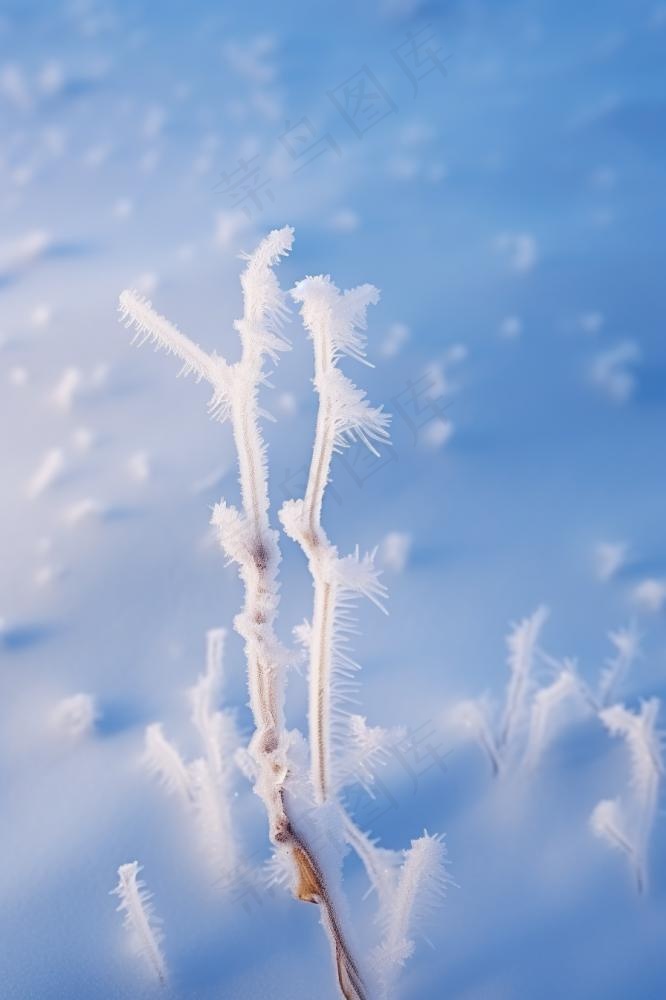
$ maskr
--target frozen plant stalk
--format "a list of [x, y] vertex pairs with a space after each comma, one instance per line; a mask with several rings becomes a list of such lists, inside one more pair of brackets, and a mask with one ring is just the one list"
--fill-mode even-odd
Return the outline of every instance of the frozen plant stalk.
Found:
[[189, 692], [192, 722], [198, 733], [204, 754], [187, 765], [177, 749], [164, 734], [161, 724], [152, 722], [146, 729], [144, 762], [159, 779], [168, 792], [176, 794], [195, 815], [205, 853], [219, 875], [231, 872], [238, 861], [230, 808], [233, 791], [233, 755], [239, 743], [233, 714], [216, 708], [221, 686], [225, 629], [218, 628], [207, 631], [206, 671]]
[[143, 882], [138, 880], [138, 874], [142, 870], [137, 861], [120, 865], [118, 872], [119, 881], [112, 893], [121, 899], [117, 909], [125, 914], [124, 924], [131, 937], [136, 953], [144, 958], [160, 982], [165, 984], [167, 976], [166, 964], [161, 949], [162, 933], [158, 922], [153, 913], [151, 898]]
[[532, 615], [515, 625], [507, 638], [508, 658], [511, 674], [501, 728], [499, 743], [501, 750], [509, 748], [517, 730], [524, 720], [529, 699], [532, 672], [539, 635], [548, 615], [548, 609], [541, 605]]
[[619, 704], [604, 709], [600, 714], [602, 721], [612, 735], [620, 736], [625, 740], [631, 763], [631, 785], [626, 795], [617, 799], [599, 801], [592, 814], [591, 825], [594, 833], [625, 853], [634, 873], [638, 892], [644, 892], [647, 882], [647, 864], [649, 840], [656, 813], [660, 781], [664, 770], [662, 752], [663, 734], [657, 729], [657, 720], [660, 704], [657, 698], [642, 703], [638, 714]]
[[419, 924], [428, 916], [430, 910], [441, 902], [451, 881], [447, 871], [447, 858], [445, 845], [441, 836], [430, 836], [426, 831], [423, 836], [413, 841], [409, 850], [404, 852], [404, 857], [390, 909], [384, 915], [384, 938], [374, 957], [384, 996], [390, 995], [399, 970], [411, 955], [415, 947], [414, 936]]
[[308, 560], [314, 587], [314, 603], [309, 639], [309, 721], [311, 776], [317, 802], [327, 801], [337, 781], [333, 769], [334, 741], [348, 739], [347, 717], [337, 700], [342, 702], [353, 685], [353, 674], [359, 668], [346, 649], [348, 635], [353, 625], [352, 611], [356, 596], [364, 595], [383, 610], [381, 600], [385, 593], [370, 555], [339, 558], [336, 547], [329, 542], [321, 523], [322, 505], [334, 451], [343, 449], [356, 438], [376, 454], [375, 443], [388, 440], [388, 415], [369, 405], [362, 390], [357, 389], [340, 371], [336, 364], [343, 354], [365, 361], [363, 333], [367, 307], [378, 300], [378, 290], [367, 284], [341, 294], [328, 276], [305, 278], [292, 289], [292, 297], [301, 304], [302, 318], [314, 344], [314, 384], [319, 400], [315, 438], [305, 498], [285, 502], [279, 516], [287, 533], [300, 544]]
[[[370, 555], [340, 557], [321, 526], [321, 508], [333, 453], [355, 438], [372, 449], [387, 438], [388, 415], [368, 404], [363, 393], [340, 372], [336, 363], [343, 354], [363, 361], [366, 306], [377, 300], [378, 292], [369, 284], [341, 294], [328, 277], [306, 278], [292, 290], [315, 346], [315, 383], [319, 405], [312, 461], [305, 498], [285, 504], [280, 514], [284, 529], [303, 547], [312, 572], [315, 594], [312, 621], [301, 631], [310, 658], [310, 781], [297, 759], [298, 735], [286, 731], [283, 714], [283, 675], [289, 655], [277, 639], [274, 626], [279, 602], [279, 536], [270, 524], [266, 454], [260, 426], [259, 388], [268, 384], [264, 366], [267, 358], [274, 364], [289, 345], [281, 332], [288, 305], [272, 269], [292, 247], [293, 229], [273, 230], [247, 259], [241, 279], [245, 315], [234, 324], [241, 341], [241, 358], [235, 365], [202, 350], [135, 293], [126, 290], [120, 297], [120, 317], [135, 329], [139, 342], [150, 341], [181, 359], [182, 370], [208, 382], [213, 392], [208, 408], [214, 418], [231, 423], [238, 458], [241, 509], [219, 502], [211, 518], [228, 559], [236, 564], [245, 589], [244, 605], [234, 624], [245, 642], [250, 702], [255, 728], [248, 750], [255, 790], [264, 803], [277, 864], [288, 872], [295, 896], [318, 905], [331, 947], [341, 993], [348, 1000], [368, 1000], [376, 994], [371, 972], [364, 970], [353, 949], [340, 879], [345, 842], [352, 844], [365, 863], [372, 882], [389, 909], [391, 888], [398, 891], [388, 858], [344, 813], [335, 794], [359, 772], [371, 781], [367, 761], [381, 755], [384, 732], [339, 709], [356, 667], [346, 646], [352, 606], [360, 594], [380, 606], [384, 593]], [[187, 797], [192, 795], [190, 778], [157, 726], [148, 733], [154, 764], [170, 787]], [[193, 704], [195, 721], [209, 750], [206, 761], [218, 764], [208, 688], [200, 681]], [[442, 853], [430, 838], [423, 838], [423, 850]]]

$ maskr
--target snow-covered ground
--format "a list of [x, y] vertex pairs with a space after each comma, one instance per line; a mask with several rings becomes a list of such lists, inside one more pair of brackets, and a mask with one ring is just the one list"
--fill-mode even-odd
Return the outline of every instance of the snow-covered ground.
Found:
[[[1, 423], [0, 726], [2, 996], [15, 1000], [154, 996], [149, 970], [129, 952], [113, 890], [119, 866], [137, 859], [163, 925], [169, 996], [183, 1000], [335, 997], [330, 959], [315, 911], [254, 880], [269, 853], [262, 805], [239, 770], [234, 779], [232, 819], [240, 854], [234, 878], [221, 878], [199, 843], [191, 815], [153, 779], [142, 758], [146, 726], [158, 721], [188, 761], [200, 752], [186, 694], [203, 670], [207, 629], [228, 628], [223, 696], [245, 740], [251, 732], [241, 640], [231, 629], [242, 591], [209, 526], [211, 506], [223, 496], [238, 501], [230, 430], [208, 419], [206, 386], [180, 380], [173, 359], [134, 349], [116, 314], [119, 292], [132, 286], [205, 348], [238, 357], [233, 320], [242, 313], [238, 255], [274, 226], [295, 226], [295, 249], [279, 270], [284, 288], [307, 274], [329, 273], [342, 288], [372, 281], [383, 295], [368, 317], [370, 368], [353, 377], [393, 414], [393, 446], [375, 463], [355, 447], [337, 460], [324, 520], [342, 552], [376, 547], [390, 593], [388, 619], [364, 607], [355, 652], [363, 666], [362, 711], [371, 724], [405, 727], [410, 740], [393, 748], [371, 801], [362, 791], [348, 798], [349, 809], [389, 848], [404, 848], [424, 831], [445, 832], [455, 881], [400, 980], [404, 998], [475, 1000], [655, 1000], [665, 994], [666, 858], [659, 802], [649, 845], [646, 890], [639, 895], [628, 859], [594, 834], [589, 819], [600, 800], [631, 799], [630, 753], [590, 700], [625, 628], [640, 634], [640, 650], [610, 699], [638, 712], [642, 699], [666, 698], [666, 541], [664, 530], [666, 367], [663, 273], [666, 7], [655, 0], [611, 0], [602, 6], [528, 0], [325, 4], [137, 3], [82, 0], [53, 4], [5, 0], [0, 6], [0, 296]], [[498, 738], [509, 677], [505, 635], [542, 605], [548, 606], [534, 658], [534, 687], [550, 685], [569, 657], [585, 690], [558, 707], [549, 741], [531, 768], [515, 749], [499, 777], [461, 722], [461, 702], [493, 704]], [[262, 400], [277, 419], [266, 427], [274, 505], [302, 491], [315, 414], [310, 347], [296, 315], [286, 330], [292, 342]], [[285, 641], [310, 608], [310, 582], [301, 551], [284, 538], [280, 634]], [[349, 857], [346, 881], [362, 935], [371, 940], [373, 907], [359, 865]], [[293, 669], [287, 694], [290, 724], [305, 726], [306, 677]], [[529, 731], [529, 703], [518, 726]]]

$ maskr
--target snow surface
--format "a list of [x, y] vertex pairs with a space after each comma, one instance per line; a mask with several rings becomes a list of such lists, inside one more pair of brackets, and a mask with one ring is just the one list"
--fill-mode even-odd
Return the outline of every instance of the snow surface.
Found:
[[[371, 282], [383, 291], [369, 318], [369, 355], [378, 365], [353, 377], [393, 414], [393, 448], [374, 466], [356, 448], [337, 460], [324, 514], [327, 532], [343, 552], [408, 538], [408, 553], [389, 557], [390, 618], [365, 608], [355, 654], [362, 664], [362, 710], [371, 725], [406, 726], [418, 751], [393, 754], [374, 803], [361, 792], [349, 808], [388, 847], [401, 849], [425, 830], [445, 833], [455, 883], [400, 980], [402, 997], [467, 1000], [652, 1000], [665, 995], [666, 859], [663, 816], [657, 811], [649, 858], [649, 893], [638, 896], [626, 860], [592, 835], [588, 819], [597, 802], [621, 794], [630, 774], [626, 748], [592, 716], [573, 716], [548, 746], [535, 774], [494, 782], [487, 761], [450, 723], [453, 705], [485, 694], [499, 704], [508, 683], [504, 638], [510, 624], [548, 605], [543, 644], [552, 657], [576, 657], [580, 674], [593, 686], [613, 649], [607, 634], [636, 621], [644, 651], [624, 680], [619, 697], [635, 710], [641, 698], [666, 697], [664, 466], [666, 371], [663, 274], [666, 8], [656, 0], [608, 0], [606, 4], [389, 0], [366, 5], [252, 4], [5, 0], [0, 6], [0, 376], [2, 497], [0, 602], [1, 992], [9, 1000], [98, 1000], [150, 996], [159, 991], [130, 949], [111, 895], [119, 866], [137, 859], [162, 927], [170, 983], [161, 994], [183, 1000], [335, 997], [329, 954], [315, 911], [245, 877], [222, 881], [202, 855], [189, 817], [142, 763], [145, 726], [158, 721], [188, 760], [199, 753], [186, 694], [204, 668], [206, 629], [232, 626], [242, 593], [208, 526], [213, 503], [238, 497], [230, 432], [206, 417], [207, 387], [177, 379], [173, 359], [133, 349], [116, 315], [118, 293], [131, 286], [203, 346], [236, 360], [239, 346], [231, 322], [241, 314], [238, 254], [275, 225], [296, 227], [295, 251], [279, 270], [285, 288], [307, 274], [329, 273], [341, 288]], [[267, 428], [275, 507], [302, 488], [315, 417], [310, 346], [296, 318], [287, 329], [295, 350], [283, 358], [263, 401], [279, 419]], [[358, 137], [329, 98], [366, 65], [395, 105]], [[246, 865], [254, 870], [269, 857], [262, 806], [239, 771], [232, 808]], [[310, 580], [299, 547], [283, 539], [281, 638], [309, 612]], [[274, 196], [250, 220], [231, 201], [220, 178], [257, 153]], [[426, 24], [439, 41], [446, 66], [412, 85], [393, 51]], [[251, 730], [240, 638], [229, 632], [223, 700], [247, 738]], [[322, 144], [314, 161], [294, 160], [279, 138], [306, 115]], [[349, 858], [347, 884], [363, 935], [372, 938], [372, 908], [360, 866]], [[305, 677], [293, 670], [289, 690], [290, 721], [304, 725]], [[85, 725], [55, 726], [59, 705], [86, 696]]]

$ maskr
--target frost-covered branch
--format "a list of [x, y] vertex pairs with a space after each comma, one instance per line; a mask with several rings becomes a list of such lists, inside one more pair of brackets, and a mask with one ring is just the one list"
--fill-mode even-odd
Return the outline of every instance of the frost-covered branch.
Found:
[[138, 879], [138, 874], [142, 869], [137, 861], [121, 865], [118, 869], [119, 882], [111, 894], [118, 896], [120, 900], [117, 910], [124, 913], [124, 924], [131, 936], [134, 949], [150, 966], [153, 972], [162, 984], [166, 983], [167, 975], [166, 965], [161, 946], [163, 936], [158, 919], [154, 916], [151, 894], [147, 891], [143, 882]]

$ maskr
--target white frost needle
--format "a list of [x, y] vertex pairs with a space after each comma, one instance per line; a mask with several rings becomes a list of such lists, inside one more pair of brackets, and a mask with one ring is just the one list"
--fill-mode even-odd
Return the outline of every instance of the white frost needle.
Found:
[[120, 866], [118, 870], [119, 881], [112, 893], [120, 898], [117, 910], [124, 913], [124, 923], [131, 936], [132, 942], [136, 951], [148, 964], [160, 982], [164, 984], [167, 978], [167, 969], [161, 946], [163, 935], [159, 925], [159, 920], [154, 916], [150, 893], [146, 890], [144, 882], [138, 880], [138, 874], [143, 868], [135, 861]]

